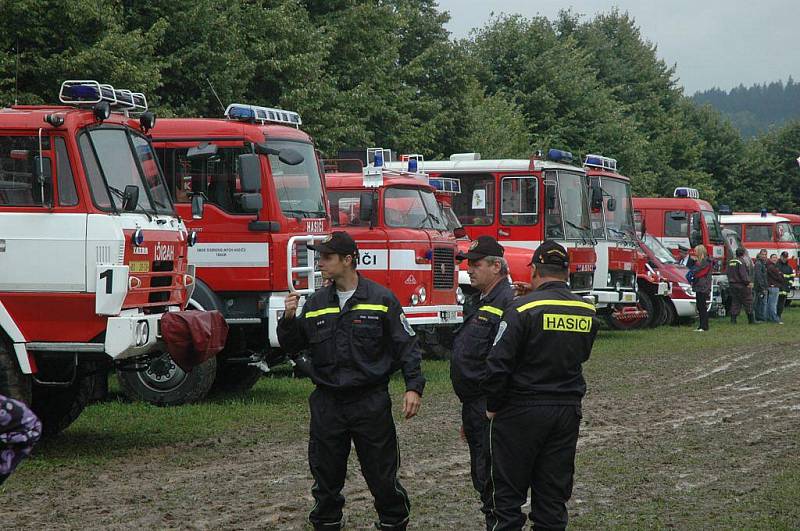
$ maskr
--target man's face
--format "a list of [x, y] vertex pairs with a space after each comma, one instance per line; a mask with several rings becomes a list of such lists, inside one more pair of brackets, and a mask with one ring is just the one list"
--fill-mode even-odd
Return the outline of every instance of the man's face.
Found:
[[348, 266], [345, 261], [345, 258], [337, 254], [319, 253], [318, 265], [324, 279], [334, 279], [340, 277], [345, 271]]
[[780, 262], [786, 263], [788, 260], [788, 256], [786, 255], [781, 255], [780, 260], [782, 261]]
[[773, 254], [770, 258], [770, 261], [774, 264], [776, 264], [778, 260], [778, 256]]
[[758, 258], [762, 260], [766, 260], [767, 259], [767, 255], [766, 251], [760, 251], [758, 255]]
[[467, 270], [471, 286], [476, 289], [482, 290], [491, 285], [497, 278], [501, 267], [499, 263], [489, 263], [485, 258], [474, 260], [469, 260]]

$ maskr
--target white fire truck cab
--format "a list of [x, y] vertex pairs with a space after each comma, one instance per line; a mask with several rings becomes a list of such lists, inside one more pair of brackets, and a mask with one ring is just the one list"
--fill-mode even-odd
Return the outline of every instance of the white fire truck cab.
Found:
[[65, 81], [60, 89], [61, 106], [15, 106], [0, 110], [0, 323], [0, 367], [9, 383], [5, 391], [30, 403], [43, 422], [46, 435], [65, 429], [78, 415], [94, 391], [95, 372], [113, 366], [133, 369], [164, 350], [159, 325], [164, 313], [183, 309], [193, 286], [193, 269], [187, 263], [189, 233], [175, 211], [149, 139], [142, 133], [152, 128], [156, 117], [147, 110], [146, 96], [93, 81]]

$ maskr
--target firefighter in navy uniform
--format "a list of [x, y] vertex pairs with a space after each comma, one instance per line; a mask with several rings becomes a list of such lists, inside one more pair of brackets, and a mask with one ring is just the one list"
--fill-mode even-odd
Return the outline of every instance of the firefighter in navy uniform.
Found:
[[780, 255], [779, 260], [776, 265], [779, 270], [783, 275], [784, 279], [784, 284], [780, 289], [777, 307], [777, 314], [780, 319], [786, 304], [786, 300], [791, 292], [794, 276], [794, 272], [788, 261], [789, 256], [787, 251], [783, 251]]
[[745, 248], [737, 248], [735, 252], [736, 257], [728, 262], [727, 269], [727, 275], [731, 294], [730, 315], [731, 323], [735, 324], [743, 306], [750, 325], [755, 323], [752, 305], [753, 301], [752, 292], [753, 284], [751, 280], [749, 271], [744, 260]]
[[420, 368], [421, 355], [414, 334], [396, 297], [384, 287], [356, 273], [358, 251], [355, 242], [347, 233], [339, 231], [312, 248], [319, 253], [319, 265], [324, 277], [332, 281], [307, 299], [300, 314], [296, 315], [299, 296], [291, 293], [286, 299], [285, 312], [278, 325], [278, 336], [281, 347], [290, 353], [310, 349], [310, 376], [316, 387], [309, 398], [310, 414], [309, 466], [315, 482], [311, 490], [316, 502], [308, 518], [316, 529], [334, 530], [342, 527], [344, 498], [342, 494], [352, 440], [379, 517], [378, 529], [405, 530], [409, 519], [410, 503], [408, 495], [398, 481], [399, 451], [388, 388], [390, 375], [400, 368], [406, 384], [403, 407], [405, 418], [411, 418], [418, 412], [425, 381]]
[[535, 250], [532, 261], [532, 292], [515, 300], [506, 309], [487, 361], [487, 376], [481, 386], [487, 398], [487, 416], [490, 420], [490, 467], [488, 484], [490, 504], [486, 519], [487, 530], [497, 531], [522, 529], [527, 521], [521, 510], [531, 488], [531, 519], [534, 529], [564, 529], [568, 521], [566, 502], [571, 497], [576, 447], [581, 416], [581, 400], [587, 388], [582, 373], [582, 365], [589, 357], [598, 328], [594, 306], [571, 292], [567, 285], [569, 260], [566, 250], [555, 242], [546, 241]]
[[504, 248], [491, 236], [479, 236], [471, 245], [467, 253], [458, 255], [458, 260], [468, 260], [468, 272], [471, 286], [478, 290], [471, 313], [465, 314], [464, 322], [459, 329], [454, 341], [450, 369], [453, 388], [462, 404], [462, 433], [469, 446], [472, 481], [486, 508], [485, 488], [488, 469], [488, 421], [485, 414], [486, 400], [480, 389], [480, 384], [486, 374], [486, 360], [505, 308], [513, 300], [514, 292], [508, 280], [508, 266], [503, 258]]

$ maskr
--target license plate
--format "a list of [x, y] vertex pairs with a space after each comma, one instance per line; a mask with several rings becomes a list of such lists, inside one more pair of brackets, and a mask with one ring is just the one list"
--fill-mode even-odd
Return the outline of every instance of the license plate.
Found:
[[448, 321], [455, 320], [457, 316], [457, 312], [453, 311], [441, 311], [440, 313], [440, 317], [442, 321], [446, 322]]
[[147, 261], [131, 261], [129, 264], [129, 271], [133, 273], [142, 273], [150, 271], [150, 263]]
[[624, 293], [623, 296], [623, 302], [635, 302], [636, 298], [635, 294], [633, 293]]

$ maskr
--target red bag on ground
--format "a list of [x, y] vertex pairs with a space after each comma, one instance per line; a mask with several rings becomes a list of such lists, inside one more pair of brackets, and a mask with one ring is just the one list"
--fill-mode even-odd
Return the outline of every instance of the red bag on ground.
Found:
[[181, 369], [188, 372], [217, 354], [224, 348], [228, 331], [228, 325], [220, 312], [215, 310], [211, 311], [188, 310], [177, 312], [166, 312], [161, 319], [161, 336], [172, 359]]

